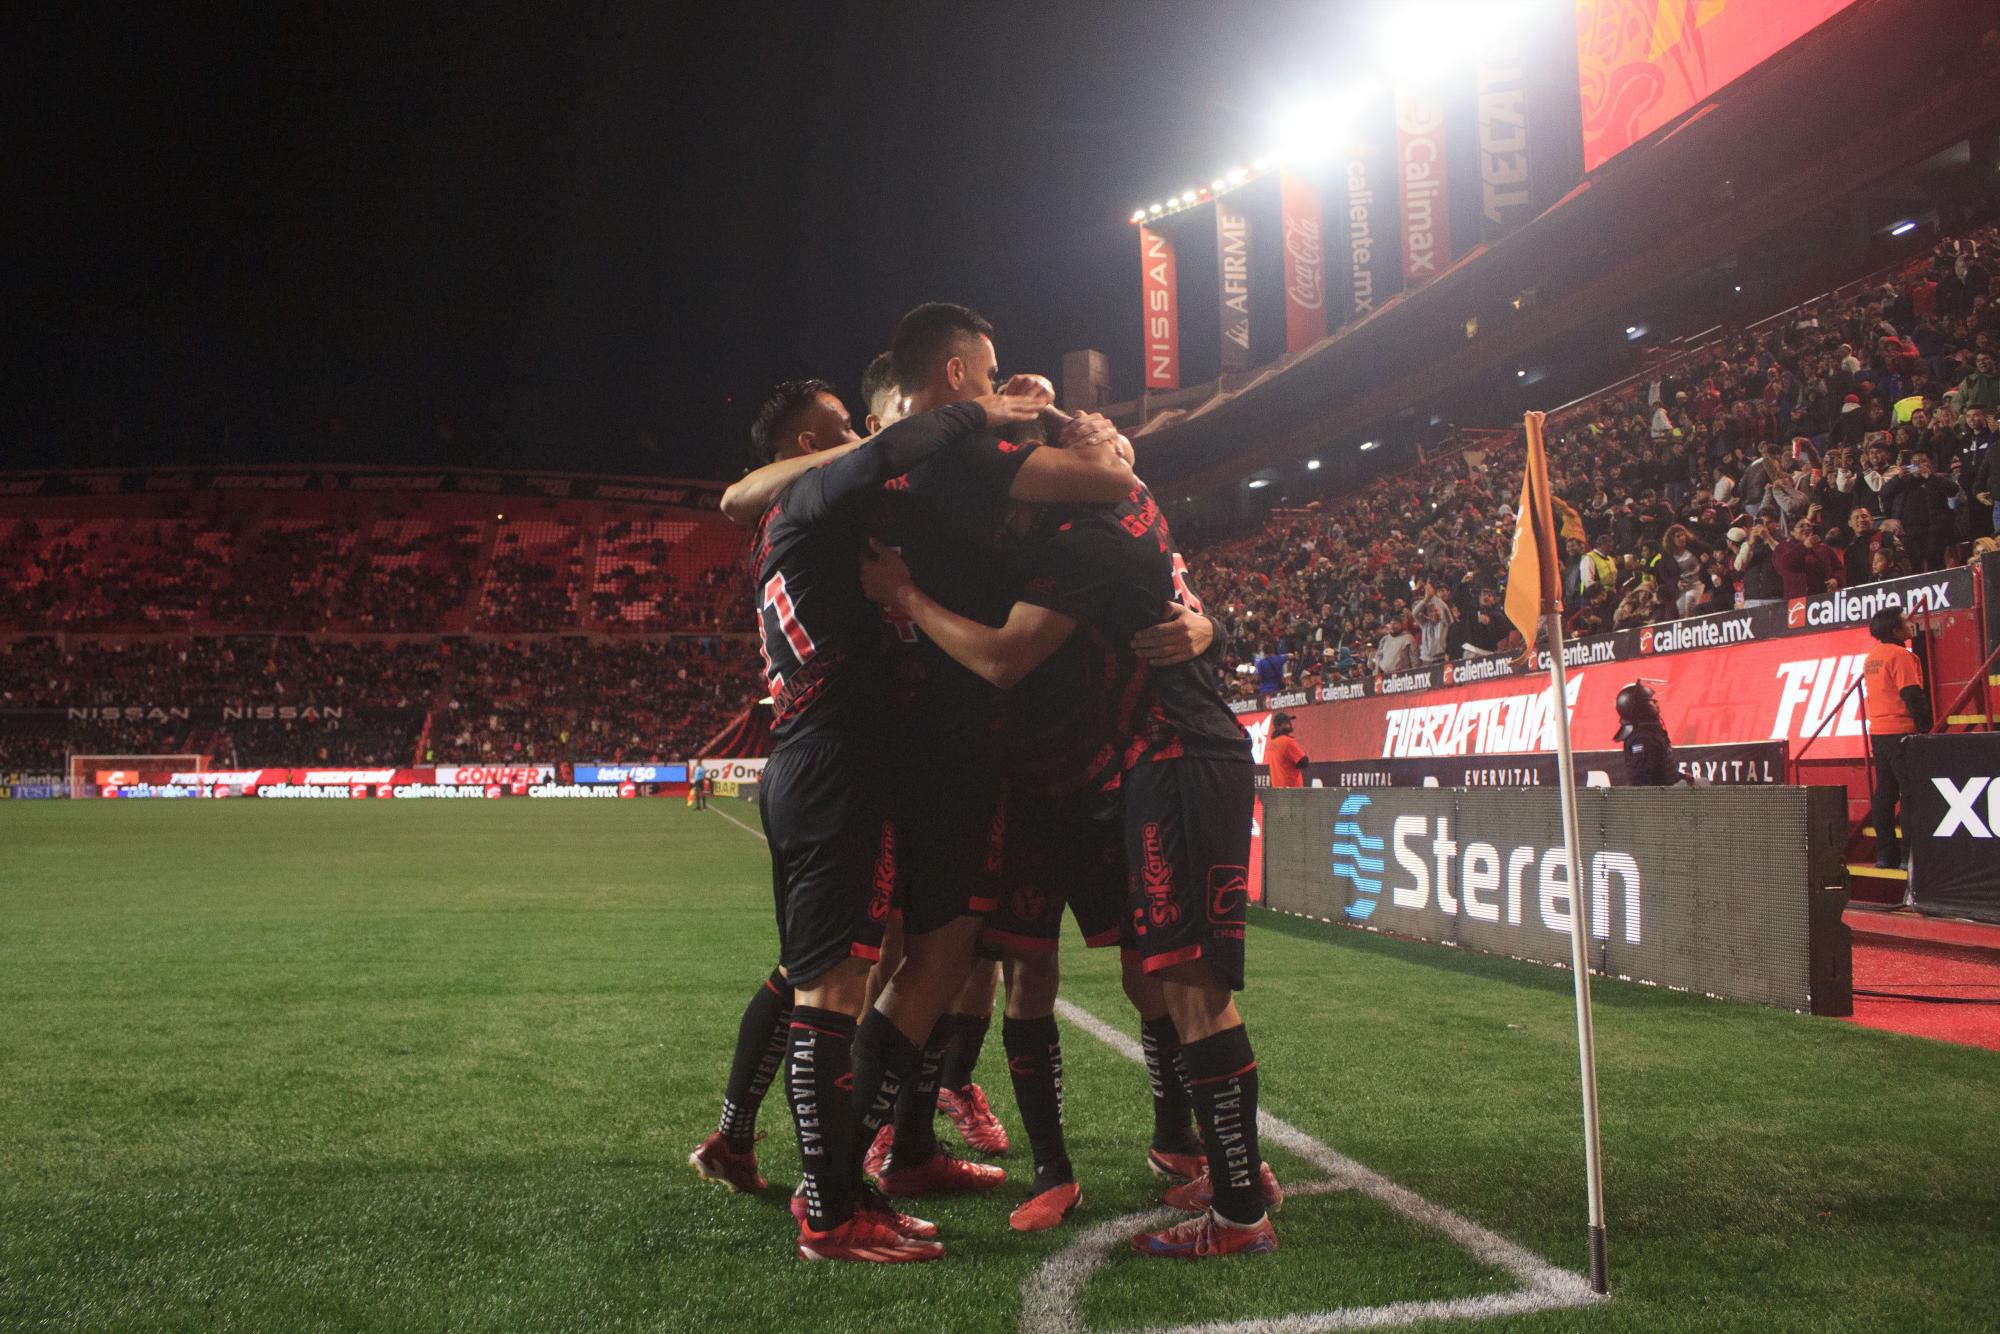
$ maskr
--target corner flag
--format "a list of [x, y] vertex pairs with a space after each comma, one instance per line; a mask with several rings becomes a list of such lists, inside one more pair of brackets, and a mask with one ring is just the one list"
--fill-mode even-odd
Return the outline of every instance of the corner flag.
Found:
[[1601, 1295], [1609, 1289], [1593, 1019], [1591, 1005], [1586, 921], [1592, 901], [1583, 891], [1581, 834], [1568, 716], [1569, 698], [1565, 676], [1561, 588], [1557, 558], [1555, 511], [1560, 502], [1551, 493], [1547, 466], [1544, 413], [1528, 412], [1524, 420], [1527, 451], [1515, 539], [1509, 569], [1504, 611], [1525, 640], [1524, 658], [1533, 654], [1538, 626], [1545, 633], [1550, 675], [1550, 698], [1556, 745], [1570, 902], [1571, 952], [1584, 1125], [1591, 1288]]
[[1549, 484], [1544, 433], [1545, 414], [1537, 412], [1526, 413], [1527, 457], [1517, 518], [1517, 525], [1509, 567], [1504, 609], [1508, 618], [1520, 632], [1527, 650], [1532, 651], [1544, 615], [1561, 611], [1561, 591], [1554, 520], [1554, 499]]

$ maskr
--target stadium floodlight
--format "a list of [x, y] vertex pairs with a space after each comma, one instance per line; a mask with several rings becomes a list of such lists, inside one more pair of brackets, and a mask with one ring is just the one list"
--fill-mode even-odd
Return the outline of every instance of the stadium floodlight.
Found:
[[1261, 489], [1267, 487], [1271, 481], [1267, 478], [1256, 477], [1248, 480], [1246, 484], [1249, 489]]
[[1379, 447], [1380, 441], [1376, 440], [1369, 440], [1361, 443], [1359, 447], [1362, 452], [1369, 452]]
[[1132, 215], [1130, 221], [1135, 223], [1142, 222], [1148, 214], [1144, 208], [1139, 208], [1134, 210]]
[[1249, 172], [1240, 166], [1230, 168], [1226, 173], [1225, 178], [1229, 185], [1233, 187], [1242, 185], [1249, 180]]
[[1159, 202], [1154, 202], [1150, 207], [1148, 211], [1151, 215], [1156, 216], [1160, 215], [1163, 211], [1163, 204]]
[[1316, 458], [1306, 460], [1306, 468], [1310, 471], [1317, 471], [1321, 466], [1321, 461]]
[[1271, 155], [1267, 153], [1256, 158], [1253, 163], [1253, 170], [1259, 174], [1267, 173], [1271, 168], [1273, 164]]
[[1219, 193], [1228, 188], [1227, 181], [1221, 177], [1217, 177], [1211, 183], [1211, 191]]
[[1913, 220], [1906, 220], [1893, 227], [1890, 231], [1890, 236], [1900, 236], [1915, 230], [1919, 224]]
[[1190, 205], [1194, 203], [1197, 197], [1194, 189], [1191, 188], [1184, 191], [1180, 196], [1180, 202], [1184, 205]]
[[1536, 10], [1551, 7], [1531, 0], [1404, 0], [1386, 8], [1376, 36], [1377, 64], [1400, 86], [1427, 86], [1449, 79], [1472, 64], [1483, 52], [1529, 27]]

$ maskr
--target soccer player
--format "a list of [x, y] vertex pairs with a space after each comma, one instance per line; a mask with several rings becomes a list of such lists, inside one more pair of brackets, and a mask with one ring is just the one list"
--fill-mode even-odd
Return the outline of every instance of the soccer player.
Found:
[[[1201, 1131], [1208, 1166], [1202, 1177], [1167, 1191], [1166, 1202], [1196, 1215], [1180, 1225], [1134, 1236], [1131, 1246], [1141, 1254], [1192, 1258], [1273, 1251], [1277, 1243], [1270, 1217], [1283, 1195], [1259, 1153], [1256, 1123], [1258, 1065], [1232, 995], [1244, 982], [1243, 947], [1253, 775], [1247, 739], [1223, 700], [1212, 656], [1176, 666], [1153, 666], [1121, 653], [1119, 678], [1104, 695], [1114, 706], [1115, 744], [1097, 754], [1096, 767], [1118, 770], [1120, 820], [1128, 870], [1127, 912], [1142, 971], [1160, 983]], [[914, 621], [929, 641], [995, 686], [1008, 688], [1050, 659], [1081, 625], [1092, 628], [1103, 645], [1126, 645], [1172, 599], [1197, 607], [1163, 518], [1149, 493], [1138, 483], [1116, 507], [1046, 507], [1023, 554], [1023, 594], [997, 626], [960, 615], [933, 598], [896, 553], [874, 542], [862, 575], [869, 594]]]
[[[776, 744], [762, 779], [759, 806], [772, 857], [782, 968], [795, 993], [788, 1030], [787, 1090], [799, 1139], [803, 1181], [796, 1203], [801, 1257], [896, 1263], [941, 1256], [934, 1226], [901, 1216], [863, 1196], [855, 1161], [850, 1049], [865, 986], [869, 949], [856, 941], [868, 913], [881, 837], [882, 620], [858, 589], [852, 566], [884, 484], [933, 456], [972, 447], [989, 426], [1029, 418], [1040, 406], [1039, 398], [1004, 398], [990, 394], [905, 421], [823, 468], [808, 471], [787, 485], [762, 519], [755, 544], [760, 645], [774, 708]], [[846, 411], [824, 381], [781, 385], [759, 414], [752, 439], [770, 455], [807, 454], [856, 442]]]
[[[888, 1121], [902, 1087], [918, 1079], [939, 1021], [969, 972], [981, 915], [989, 909], [1005, 828], [999, 781], [997, 693], [903, 624], [898, 624], [894, 642], [898, 652], [887, 746], [905, 957], [861, 1024], [854, 1041], [854, 1093], [868, 1139]], [[946, 606], [996, 625], [1005, 617], [1012, 594], [1002, 560], [1005, 503], [1111, 502], [1135, 485], [1128, 462], [1112, 446], [1117, 433], [1104, 418], [1086, 414], [1068, 428], [1058, 450], [988, 434], [918, 465], [894, 489], [885, 532]], [[936, 302], [913, 310], [899, 323], [892, 349], [897, 382], [912, 413], [925, 412], [992, 392], [997, 362], [990, 323], [962, 306]], [[880, 1185], [890, 1195], [990, 1189], [1005, 1179], [999, 1167], [964, 1162], [933, 1144], [897, 1145]], [[753, 472], [724, 495], [724, 510], [732, 516], [784, 479], [783, 464]]]

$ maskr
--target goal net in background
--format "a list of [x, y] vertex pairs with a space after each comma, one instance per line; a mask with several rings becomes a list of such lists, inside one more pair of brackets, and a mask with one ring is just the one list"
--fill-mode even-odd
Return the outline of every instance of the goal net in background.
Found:
[[[171, 782], [174, 775], [201, 775], [209, 770], [209, 757], [196, 754], [106, 754], [102, 755], [71, 755], [68, 761], [68, 792], [72, 799], [99, 797], [105, 787], [120, 788], [141, 784], [163, 785]], [[200, 787], [198, 778], [193, 786]]]

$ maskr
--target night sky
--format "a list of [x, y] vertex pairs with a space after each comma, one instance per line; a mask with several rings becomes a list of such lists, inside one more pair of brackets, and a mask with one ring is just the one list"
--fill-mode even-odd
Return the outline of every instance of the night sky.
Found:
[[1093, 345], [1111, 354], [1120, 398], [1137, 391], [1137, 245], [1129, 210], [1256, 153], [1280, 102], [1355, 58], [1358, 5], [1133, 3], [548, 6], [508, 19], [417, 5], [282, 4], [192, 18], [157, 7], [45, 16], [12, 43], [28, 73], [9, 122], [12, 221], [8, 377], [0, 465], [331, 461], [446, 463], [733, 477], [754, 398], [776, 378], [825, 374], [850, 394], [902, 311], [928, 298], [967, 301], [996, 321], [1002, 369], [1059, 371], [1063, 351]]

